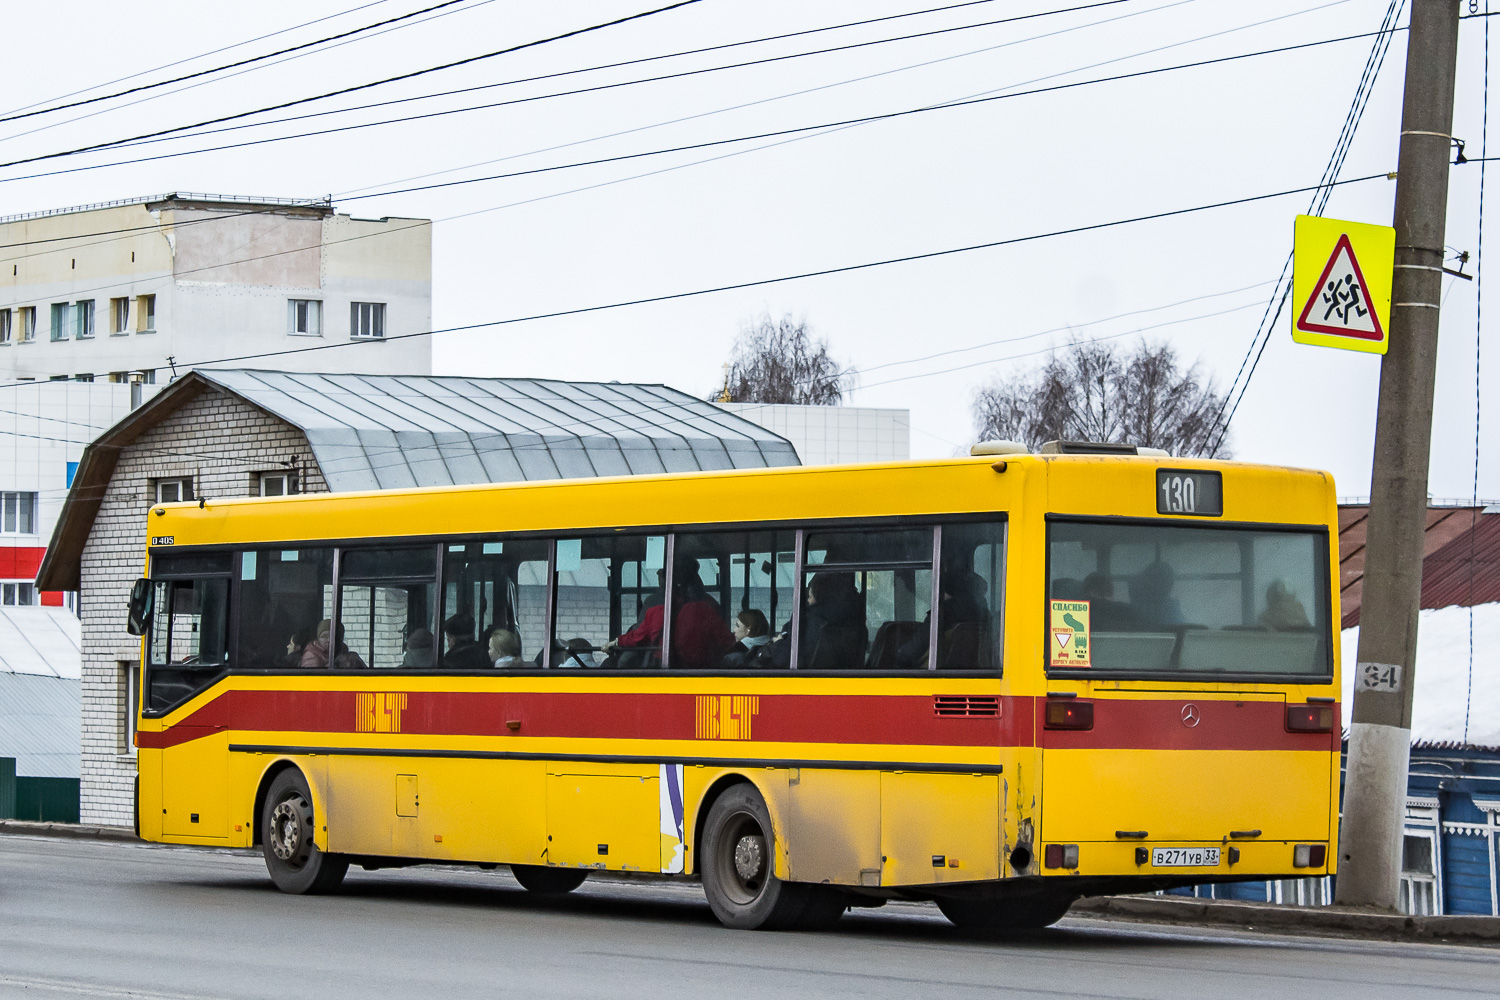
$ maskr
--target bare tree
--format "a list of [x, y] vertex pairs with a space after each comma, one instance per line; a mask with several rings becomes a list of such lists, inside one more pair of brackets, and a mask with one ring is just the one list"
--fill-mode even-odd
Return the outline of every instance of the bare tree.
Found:
[[1217, 423], [1224, 399], [1200, 363], [1181, 369], [1175, 352], [1168, 343], [1153, 345], [1143, 340], [1123, 350], [1113, 344], [1077, 340], [1051, 354], [1039, 368], [1010, 377], [1000, 376], [974, 392], [973, 414], [979, 439], [1006, 439], [1019, 441], [1033, 449], [1050, 440], [1126, 442], [1165, 450], [1175, 455], [1226, 458], [1230, 455]]
[[838, 405], [853, 386], [856, 369], [840, 365], [830, 356], [826, 339], [813, 339], [805, 321], [794, 321], [789, 314], [776, 321], [765, 315], [756, 322], [743, 328], [735, 343], [727, 371], [724, 389], [714, 397], [722, 402], [786, 403], [818, 405]]

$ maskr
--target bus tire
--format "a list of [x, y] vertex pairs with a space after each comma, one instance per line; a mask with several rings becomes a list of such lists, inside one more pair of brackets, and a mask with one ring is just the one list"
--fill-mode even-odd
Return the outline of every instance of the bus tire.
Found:
[[841, 916], [847, 904], [833, 887], [786, 882], [774, 876], [775, 840], [769, 812], [759, 792], [748, 782], [728, 788], [712, 805], [703, 827], [700, 866], [705, 895], [715, 916], [725, 926], [737, 929], [812, 929], [829, 925]]
[[274, 778], [265, 798], [262, 817], [263, 853], [271, 879], [278, 889], [289, 894], [322, 894], [337, 890], [347, 872], [350, 863], [345, 856], [322, 852], [314, 841], [315, 821], [310, 790], [300, 771], [289, 767]]
[[563, 894], [573, 891], [583, 884], [589, 875], [586, 870], [542, 866], [513, 864], [509, 866], [512, 874], [518, 883], [529, 892], [540, 894]]
[[1054, 924], [1065, 915], [1074, 900], [1073, 896], [1036, 895], [1007, 899], [986, 899], [938, 898], [936, 902], [942, 913], [956, 926], [965, 930], [987, 933], [1041, 929]]

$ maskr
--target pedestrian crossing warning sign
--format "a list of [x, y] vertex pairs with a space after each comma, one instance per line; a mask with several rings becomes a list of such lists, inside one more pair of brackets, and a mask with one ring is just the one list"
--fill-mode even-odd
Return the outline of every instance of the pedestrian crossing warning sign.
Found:
[[1387, 350], [1394, 246], [1394, 228], [1309, 216], [1297, 216], [1295, 225], [1293, 301], [1297, 308], [1293, 315], [1293, 340], [1302, 343], [1382, 354]]
[[1049, 665], [1053, 667], [1090, 667], [1090, 647], [1089, 624], [1090, 601], [1050, 600], [1049, 642]]

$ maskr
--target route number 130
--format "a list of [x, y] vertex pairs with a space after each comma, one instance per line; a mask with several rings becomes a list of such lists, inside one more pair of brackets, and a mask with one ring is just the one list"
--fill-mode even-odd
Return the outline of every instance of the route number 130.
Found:
[[1160, 469], [1156, 473], [1157, 492], [1156, 505], [1158, 514], [1213, 516], [1222, 516], [1222, 483], [1220, 473], [1213, 472]]

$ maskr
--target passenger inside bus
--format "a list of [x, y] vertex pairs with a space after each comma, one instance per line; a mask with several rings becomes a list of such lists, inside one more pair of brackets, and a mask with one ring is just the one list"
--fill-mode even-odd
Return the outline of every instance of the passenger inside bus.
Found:
[[[734, 642], [719, 605], [705, 590], [696, 559], [683, 557], [674, 562], [672, 658], [674, 668], [699, 669], [715, 665]], [[605, 653], [640, 648], [660, 648], [665, 612], [665, 605], [655, 605], [646, 608], [641, 622], [617, 638], [603, 643]]]
[[287, 645], [286, 658], [286, 665], [292, 667], [300, 667], [304, 653], [308, 645], [316, 638], [314, 629], [310, 627], [301, 627], [294, 631]]
[[1104, 631], [1124, 631], [1137, 629], [1140, 624], [1140, 617], [1132, 606], [1114, 599], [1115, 585], [1105, 572], [1096, 571], [1086, 576], [1081, 585], [1081, 599], [1090, 602], [1090, 627]]
[[352, 652], [344, 642], [344, 629], [342, 624], [338, 626], [336, 643], [332, 648], [332, 655], [330, 663], [330, 641], [333, 630], [329, 619], [323, 619], [317, 624], [317, 638], [306, 646], [300, 664], [301, 668], [316, 669], [368, 669], [367, 665], [357, 653]]
[[757, 661], [772, 639], [768, 622], [763, 612], [753, 608], [739, 611], [730, 629], [736, 642], [724, 656], [721, 665], [730, 668], [744, 668], [758, 665]]
[[486, 669], [493, 666], [484, 649], [475, 639], [475, 625], [473, 617], [466, 612], [460, 612], [447, 619], [442, 626], [446, 648], [441, 665], [446, 669], [455, 670]]
[[1268, 586], [1266, 593], [1266, 607], [1258, 618], [1258, 623], [1264, 627], [1281, 630], [1299, 630], [1312, 628], [1305, 607], [1291, 590], [1286, 580], [1279, 577]]
[[429, 668], [435, 666], [434, 636], [429, 629], [419, 627], [412, 631], [405, 642], [402, 666], [408, 668]]
[[1152, 629], [1182, 625], [1184, 621], [1179, 602], [1172, 594], [1175, 581], [1175, 572], [1169, 564], [1158, 559], [1146, 567], [1130, 581], [1130, 601], [1131, 609], [1143, 628]]
[[[977, 652], [968, 648], [983, 642], [987, 636], [990, 613], [985, 594], [988, 584], [971, 570], [954, 570], [941, 574], [939, 616], [943, 629], [939, 636], [939, 665], [968, 667], [977, 659]], [[910, 634], [897, 650], [894, 666], [899, 669], [926, 669], [928, 664], [929, 629], [931, 618], [930, 612], [924, 619], [920, 628], [908, 630]], [[872, 650], [870, 667], [878, 669], [884, 666], [875, 659], [879, 650]]]
[[799, 644], [799, 663], [803, 669], [835, 669], [862, 665], [868, 636], [859, 594], [855, 587], [854, 573], [819, 572], [814, 574], [809, 584], [801, 621]]
[[495, 668], [509, 668], [525, 666], [520, 656], [521, 648], [519, 637], [512, 631], [502, 628], [496, 628], [491, 632], [487, 645], [490, 660]]

